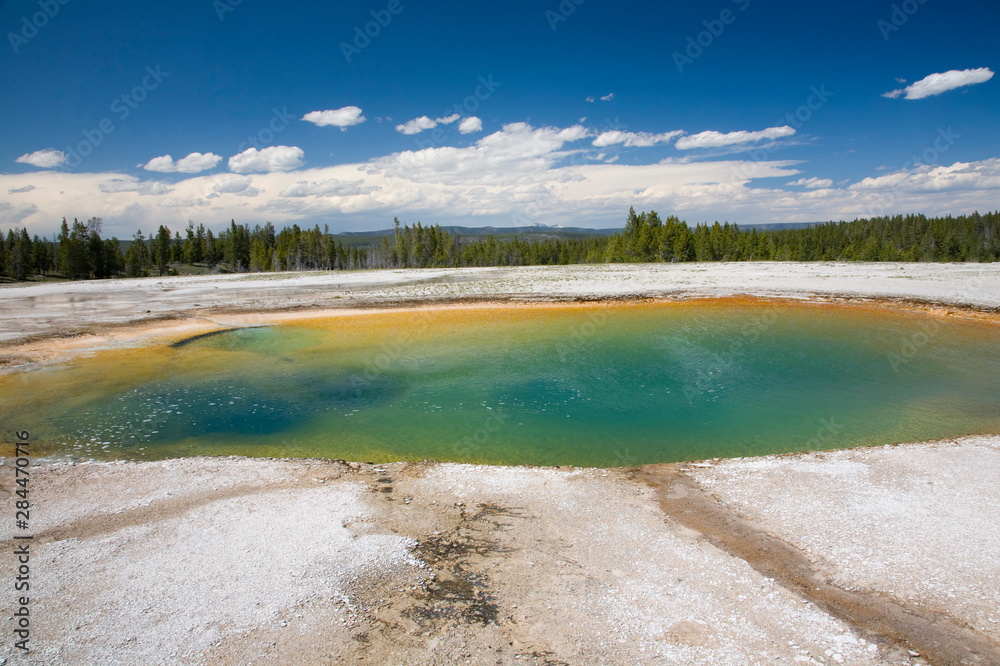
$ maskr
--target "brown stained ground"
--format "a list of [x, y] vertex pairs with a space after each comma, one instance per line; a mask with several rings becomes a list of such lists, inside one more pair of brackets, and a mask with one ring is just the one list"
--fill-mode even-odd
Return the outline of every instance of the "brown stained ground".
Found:
[[[564, 664], [553, 652], [543, 649], [526, 650], [511, 616], [504, 617], [491, 581], [492, 560], [506, 558], [512, 550], [501, 545], [495, 535], [513, 528], [512, 522], [527, 519], [521, 509], [485, 503], [470, 507], [461, 502], [441, 507], [416, 502], [405, 492], [425, 466], [417, 464], [399, 467], [362, 469], [374, 494], [386, 502], [407, 507], [404, 517], [394, 510], [387, 523], [392, 531], [416, 539], [413, 553], [429, 566], [430, 576], [404, 590], [395, 579], [371, 582], [356, 589], [359, 614], [350, 643], [334, 648], [335, 660], [387, 662], [394, 659], [447, 664], [448, 658], [428, 660], [427, 646], [441, 644], [443, 653], [459, 658], [476, 656], [477, 663], [484, 663], [484, 646], [492, 653], [491, 663], [510, 663], [512, 656], [523, 663]], [[718, 548], [747, 562], [756, 570], [859, 630], [872, 642], [913, 651], [932, 664], [1000, 664], [1000, 646], [981, 633], [944, 614], [906, 605], [881, 593], [850, 591], [834, 586], [802, 552], [753, 525], [703, 491], [695, 481], [682, 472], [679, 465], [652, 465], [635, 469], [632, 480], [652, 487], [666, 518], [691, 529]], [[672, 632], [672, 640], [685, 640], [683, 623]], [[282, 658], [280, 649], [271, 656]]]
[[[1000, 664], [1000, 645], [948, 615], [907, 604], [877, 592], [849, 591], [837, 586], [804, 553], [764, 531], [706, 493], [681, 465], [653, 465], [627, 470], [468, 469], [429, 462], [380, 465], [315, 460], [266, 462], [283, 470], [278, 484], [273, 474], [206, 489], [200, 481], [122, 510], [111, 502], [37, 532], [36, 548], [110, 540], [139, 558], [143, 550], [160, 548], [156, 528], [139, 538], [131, 527], [159, 525], [205, 513], [210, 507], [237, 498], [278, 503], [287, 502], [289, 496], [339, 484], [361, 484], [363, 500], [375, 511], [370, 519], [349, 527], [358, 534], [393, 534], [408, 538], [416, 566], [375, 569], [353, 581], [342, 597], [319, 596], [282, 612], [280, 624], [266, 623], [241, 632], [226, 632], [205, 652], [176, 663], [249, 664], [280, 663], [562, 664], [571, 663], [639, 663], [651, 657], [606, 630], [616, 626], [588, 621], [595, 610], [584, 603], [596, 594], [601, 604], [615, 603], [614, 588], [638, 583], [634, 573], [614, 570], [634, 566], [614, 552], [613, 542], [594, 542], [600, 522], [624, 524], [626, 531], [642, 525], [679, 536], [686, 556], [661, 561], [668, 578], [648, 582], [681, 592], [686, 588], [673, 578], [694, 574], [686, 567], [694, 550], [727, 553], [711, 557], [705, 580], [734, 581], [727, 572], [748, 565], [783, 588], [781, 594], [808, 602], [844, 622], [877, 650], [866, 663]], [[149, 463], [135, 466], [62, 467], [36, 478], [38, 491], [52, 509], [98, 490], [114, 471], [116, 483], [160, 469]], [[708, 616], [681, 609], [657, 641], [676, 646], [676, 656], [667, 663], [746, 663], [746, 656], [705, 659], [723, 635]], [[90, 603], [78, 596], [72, 603], [37, 609], [66, 641], [79, 619], [72, 604]], [[757, 605], [775, 597], [764, 587], [762, 596], [717, 598], [761, 628], [768, 622]], [[762, 654], [791, 659], [799, 654], [772, 635], [761, 644]], [[530, 477], [525, 494], [489, 491], [502, 478], [519, 485], [521, 477]], [[226, 459], [181, 462], [191, 471], [211, 465], [212, 475], [225, 475]], [[786, 635], [797, 643], [810, 636], [812, 619]], [[109, 588], [99, 594], [126, 606], [136, 602]], [[636, 557], [675, 557], [655, 549]], [[480, 474], [493, 477], [484, 487], [475, 483]], [[114, 633], [127, 636], [130, 626], [115, 626]], [[13, 488], [5, 476], [0, 485], [8, 494]], [[636, 615], [632, 628], [641, 631], [643, 622]], [[73, 663], [69, 657], [44, 663]], [[554, 504], [569, 502], [563, 514]]]
[[[890, 653], [918, 656], [932, 664], [1000, 664], [1000, 646], [984, 634], [944, 613], [903, 603], [883, 593], [846, 590], [831, 583], [823, 571], [801, 551], [762, 530], [716, 500], [681, 470], [683, 465], [650, 465], [633, 470], [631, 480], [652, 487], [665, 518], [692, 530], [714, 546], [750, 564], [758, 572], [852, 626], [873, 643], [881, 644]], [[469, 508], [460, 503], [449, 507], [423, 507], [426, 517], [391, 521], [393, 531], [416, 538], [418, 544], [413, 552], [436, 572], [411, 594], [399, 595], [377, 609], [374, 621], [369, 622], [357, 645], [363, 654], [381, 661], [388, 653], [401, 657], [409, 653], [398, 651], [411, 637], [438, 640], [458, 627], [472, 628], [473, 635], [490, 626], [495, 637], [497, 664], [514, 655], [531, 663], [566, 664], [549, 650], [512, 650], [517, 631], [503, 615], [491, 586], [491, 558], [503, 558], [512, 551], [499, 545], [495, 535], [512, 528], [512, 522], [527, 519], [520, 508], [482, 504]], [[408, 479], [420, 475], [421, 466], [406, 466], [394, 473], [376, 472], [372, 490], [388, 502], [402, 502], [408, 505], [414, 500], [399, 491], [408, 487]], [[423, 641], [410, 645], [414, 660], [426, 649]], [[427, 533], [425, 520], [442, 529]], [[683, 623], [671, 633], [684, 634]], [[468, 644], [481, 643], [470, 636]]]
[[822, 572], [803, 553], [786, 542], [765, 532], [703, 491], [697, 483], [683, 472], [680, 465], [652, 465], [635, 469], [633, 478], [656, 489], [659, 504], [666, 516], [686, 527], [695, 530], [715, 546], [747, 562], [755, 569], [869, 635], [872, 640], [882, 639], [917, 652], [932, 664], [1000, 664], [1000, 646], [984, 634], [946, 614], [907, 604], [877, 592], [849, 591], [830, 583]]
[[412, 463], [404, 465], [365, 467], [359, 471], [366, 477], [372, 495], [387, 504], [383, 525], [392, 532], [414, 539], [412, 554], [425, 564], [427, 575], [401, 582], [395, 577], [358, 583], [353, 592], [358, 613], [350, 644], [337, 646], [335, 662], [410, 663], [448, 664], [464, 662], [506, 664], [512, 663], [563, 664], [548, 651], [535, 649], [520, 638], [516, 623], [500, 604], [498, 588], [504, 584], [494, 574], [494, 567], [512, 554], [512, 549], [504, 545], [500, 535], [512, 529], [515, 521], [523, 524], [526, 518], [520, 508], [489, 503], [439, 502], [418, 497], [412, 488], [432, 463]]
[[[362, 583], [355, 588], [356, 614], [349, 643], [334, 645], [316, 638], [305, 653], [337, 663], [363, 662], [384, 663], [449, 663], [450, 659], [475, 658], [475, 663], [567, 664], [552, 651], [525, 641], [511, 615], [504, 613], [493, 587], [507, 584], [492, 577], [491, 569], [514, 551], [502, 545], [497, 535], [515, 528], [513, 523], [531, 519], [518, 507], [481, 503], [470, 507], [461, 502], [443, 506], [429, 505], [408, 495], [406, 491], [430, 463], [385, 467], [364, 466], [358, 472], [367, 479], [372, 493], [394, 507], [386, 522], [392, 532], [414, 538], [416, 545], [411, 552], [428, 565], [429, 575], [416, 583], [391, 577]], [[665, 518], [692, 530], [714, 546], [750, 564], [757, 571], [854, 627], [872, 643], [881, 644], [886, 655], [910, 655], [932, 664], [1000, 664], [1000, 647], [986, 636], [948, 616], [901, 603], [881, 593], [849, 591], [833, 585], [802, 552], [747, 521], [707, 494], [676, 465], [651, 465], [637, 468], [629, 475], [632, 481], [652, 487]], [[667, 637], [677, 642], [701, 640], [696, 624], [680, 622]], [[282, 649], [275, 642], [269, 655], [280, 660], [302, 654], [303, 644], [297, 642]], [[441, 659], [427, 656], [428, 646], [441, 648]], [[235, 645], [229, 645], [225, 651], [232, 655]], [[247, 656], [245, 647], [235, 653]]]

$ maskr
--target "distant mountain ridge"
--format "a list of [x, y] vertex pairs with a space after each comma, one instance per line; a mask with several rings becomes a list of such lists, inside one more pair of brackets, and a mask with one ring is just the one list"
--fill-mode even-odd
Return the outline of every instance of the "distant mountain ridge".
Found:
[[[516, 237], [527, 240], [547, 240], [576, 238], [605, 237], [622, 232], [625, 227], [598, 229], [574, 227], [550, 226], [538, 224], [529, 226], [513, 227], [501, 227], [487, 226], [483, 227], [441, 226], [442, 230], [468, 239], [493, 237], [499, 240]], [[359, 243], [394, 235], [395, 229], [351, 232], [342, 232], [331, 235], [342, 238], [352, 245]], [[774, 223], [739, 225], [740, 229], [774, 230], [803, 228], [826, 223], [824, 222], [806, 222], [802, 223]]]
[[[464, 236], [483, 236], [501, 234], [537, 234], [541, 233], [568, 234], [575, 234], [587, 236], [605, 236], [621, 231], [621, 228], [603, 229], [538, 225], [515, 227], [496, 227], [492, 226], [478, 227], [452, 226], [441, 226], [440, 228], [451, 233], [458, 233]], [[380, 237], [395, 234], [394, 228], [381, 230], [357, 232], [340, 232], [335, 236], [344, 236], [367, 235]]]

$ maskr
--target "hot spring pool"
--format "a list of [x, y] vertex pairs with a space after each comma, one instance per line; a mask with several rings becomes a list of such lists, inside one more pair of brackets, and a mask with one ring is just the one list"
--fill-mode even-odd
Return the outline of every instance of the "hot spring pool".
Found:
[[916, 441], [1000, 430], [1000, 325], [872, 308], [734, 299], [670, 303], [492, 306], [372, 312], [234, 330], [141, 349], [112, 349], [59, 366], [0, 376], [0, 418], [13, 429], [31, 431], [36, 455], [67, 459], [157, 459], [200, 454], [338, 458], [379, 462], [424, 459], [512, 464], [615, 466]]

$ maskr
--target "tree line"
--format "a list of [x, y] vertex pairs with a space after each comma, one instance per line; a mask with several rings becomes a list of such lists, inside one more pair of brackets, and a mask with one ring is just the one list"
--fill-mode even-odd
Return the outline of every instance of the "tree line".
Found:
[[991, 262], [1000, 260], [1000, 212], [929, 218], [923, 215], [880, 217], [819, 224], [801, 228], [772, 230], [744, 229], [730, 223], [697, 224], [693, 229], [674, 215], [662, 219], [655, 211], [637, 213], [631, 208], [623, 230], [605, 237], [526, 239], [467, 238], [436, 225], [401, 226], [397, 217], [392, 234], [362, 245], [348, 243], [325, 228], [302, 229], [294, 224], [278, 232], [270, 222], [252, 228], [234, 222], [218, 233], [189, 221], [184, 236], [162, 225], [147, 237], [140, 231], [124, 246], [116, 238], [102, 239], [102, 219], [94, 216], [85, 222], [63, 220], [58, 234], [51, 239], [30, 236], [25, 228], [10, 229], [6, 238], [0, 237], [0, 275], [20, 281], [32, 276], [58, 276], [70, 279], [97, 279], [171, 274], [181, 264], [202, 266], [215, 271], [240, 272], [573, 264], [590, 263], [720, 261], [828, 261]]

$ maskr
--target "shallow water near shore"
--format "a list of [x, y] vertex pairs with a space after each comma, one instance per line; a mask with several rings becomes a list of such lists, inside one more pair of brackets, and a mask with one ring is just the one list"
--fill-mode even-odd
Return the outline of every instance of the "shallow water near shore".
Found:
[[1000, 430], [1000, 325], [882, 309], [740, 299], [683, 302], [452, 308], [375, 312], [240, 329], [139, 349], [114, 349], [41, 370], [0, 377], [0, 416], [16, 430], [30, 429], [40, 454], [59, 458], [140, 460], [204, 454], [338, 458], [379, 462], [424, 459], [511, 464], [615, 466], [908, 442]]

